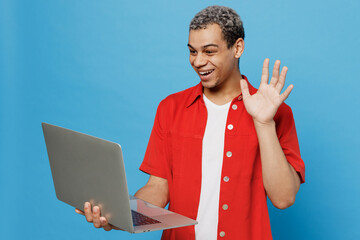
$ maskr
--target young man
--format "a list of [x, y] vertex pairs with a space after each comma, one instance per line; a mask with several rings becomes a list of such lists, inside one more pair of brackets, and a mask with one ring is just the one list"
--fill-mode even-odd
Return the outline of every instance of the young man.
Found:
[[[267, 195], [276, 208], [285, 209], [293, 204], [300, 185], [304, 180], [304, 164], [300, 156], [297, 137], [291, 109], [284, 102], [293, 88], [292, 84], [281, 94], [285, 82], [287, 67], [283, 67], [280, 74], [280, 61], [275, 62], [270, 82], [269, 83], [269, 58], [264, 61], [260, 87], [258, 91], [250, 85], [246, 77], [240, 73], [239, 59], [244, 49], [244, 31], [242, 22], [235, 11], [227, 7], [211, 6], [198, 13], [190, 23], [189, 42], [190, 62], [200, 78], [200, 83], [193, 87], [169, 96], [160, 103], [144, 160], [140, 169], [150, 175], [149, 182], [134, 195], [158, 206], [164, 207], [169, 203], [170, 210], [198, 220], [199, 225], [168, 230], [164, 231], [162, 239], [272, 239], [266, 200]], [[99, 207], [85, 203], [85, 216], [89, 222], [93, 222], [95, 227], [102, 227], [106, 230], [112, 229], [105, 218], [100, 216]]]

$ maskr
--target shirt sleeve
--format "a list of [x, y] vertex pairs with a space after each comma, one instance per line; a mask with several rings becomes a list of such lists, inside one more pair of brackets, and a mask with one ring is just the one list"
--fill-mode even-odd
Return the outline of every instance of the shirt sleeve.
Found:
[[166, 139], [167, 133], [164, 129], [164, 122], [166, 119], [166, 115], [165, 117], [164, 113], [163, 101], [158, 107], [153, 127], [148, 144], [145, 155], [144, 159], [139, 169], [144, 172], [148, 174], [167, 179], [169, 174], [168, 169], [166, 149]]
[[274, 119], [276, 123], [276, 129], [280, 144], [282, 148], [287, 160], [292, 166], [296, 171], [300, 177], [301, 183], [305, 183], [305, 166], [304, 162], [301, 157], [300, 152], [298, 140], [292, 111], [290, 107], [284, 103], [279, 107], [277, 114]]

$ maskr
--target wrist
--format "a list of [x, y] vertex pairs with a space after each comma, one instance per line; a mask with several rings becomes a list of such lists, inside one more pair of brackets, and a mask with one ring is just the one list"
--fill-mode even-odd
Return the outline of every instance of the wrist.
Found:
[[276, 121], [272, 120], [268, 122], [262, 122], [256, 121], [254, 118], [253, 122], [254, 120], [254, 125], [256, 129], [262, 129], [275, 128], [275, 122]]

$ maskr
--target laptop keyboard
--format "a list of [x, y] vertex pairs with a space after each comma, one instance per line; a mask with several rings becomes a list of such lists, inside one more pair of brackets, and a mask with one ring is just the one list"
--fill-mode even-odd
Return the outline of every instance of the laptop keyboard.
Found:
[[133, 226], [147, 225], [151, 224], [160, 223], [160, 222], [156, 220], [146, 216], [133, 210], [131, 210], [132, 214], [133, 224]]

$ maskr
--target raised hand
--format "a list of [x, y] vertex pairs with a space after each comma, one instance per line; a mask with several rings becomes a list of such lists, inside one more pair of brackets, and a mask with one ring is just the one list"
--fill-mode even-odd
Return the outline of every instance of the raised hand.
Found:
[[285, 100], [289, 95], [293, 88], [293, 85], [291, 85], [281, 94], [283, 88], [285, 83], [286, 74], [288, 69], [287, 67], [283, 67], [281, 72], [279, 76], [280, 68], [280, 61], [277, 59], [274, 65], [273, 72], [270, 82], [268, 84], [269, 74], [269, 58], [264, 60], [260, 86], [256, 94], [250, 95], [247, 82], [243, 78], [240, 82], [240, 85], [242, 93], [244, 104], [247, 111], [252, 117], [255, 124], [268, 124], [272, 122], [275, 115], [279, 107]]

